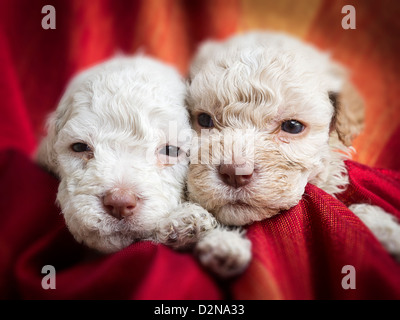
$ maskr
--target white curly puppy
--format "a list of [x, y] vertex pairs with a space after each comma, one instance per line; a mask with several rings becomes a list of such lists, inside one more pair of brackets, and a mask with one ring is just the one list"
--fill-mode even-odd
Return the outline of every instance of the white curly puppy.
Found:
[[[311, 183], [333, 195], [342, 192], [348, 183], [348, 176], [344, 161], [349, 155], [351, 142], [362, 128], [364, 115], [362, 100], [347, 79], [345, 69], [331, 60], [329, 56], [306, 44], [285, 34], [264, 32], [253, 32], [235, 36], [223, 42], [209, 41], [202, 45], [193, 61], [190, 72], [188, 102], [194, 128], [200, 136], [196, 153], [193, 147], [188, 179], [189, 198], [200, 204], [224, 224], [240, 226], [268, 218], [296, 205], [302, 197], [307, 183]], [[400, 227], [393, 217], [378, 207], [365, 204], [355, 204], [350, 208], [372, 231], [392, 254], [400, 258]]]
[[[201, 262], [220, 276], [229, 276], [237, 274], [244, 270], [250, 259], [250, 243], [240, 233], [221, 228], [213, 216], [198, 205], [184, 201], [184, 190], [188, 165], [187, 153], [189, 149], [192, 135], [188, 113], [184, 103], [186, 91], [185, 84], [175, 69], [149, 57], [137, 56], [132, 58], [122, 57], [115, 58], [82, 72], [71, 81], [56, 110], [48, 119], [48, 133], [41, 143], [37, 155], [38, 162], [60, 178], [60, 183], [57, 198], [67, 225], [76, 240], [102, 252], [109, 253], [122, 249], [137, 240], [150, 240], [178, 248], [185, 248], [196, 243], [196, 251]], [[216, 235], [222, 243], [217, 247], [209, 243]]]

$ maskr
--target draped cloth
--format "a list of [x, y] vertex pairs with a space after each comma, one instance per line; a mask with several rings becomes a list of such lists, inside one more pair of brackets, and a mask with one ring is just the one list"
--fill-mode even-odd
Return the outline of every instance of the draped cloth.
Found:
[[[400, 5], [393, 1], [375, 1], [283, 0], [278, 2], [271, 0], [156, 0], [120, 1], [104, 0], [82, 1], [5, 0], [0, 3], [0, 99], [0, 298], [49, 299], [111, 298], [136, 299], [335, 299], [400, 298], [400, 267], [355, 215], [345, 207], [355, 202], [376, 204], [400, 219], [400, 162], [397, 152], [400, 146], [400, 101], [397, 97], [400, 84], [400, 65], [396, 62], [400, 47]], [[199, 265], [190, 252], [176, 252], [164, 246], [146, 242], [138, 242], [112, 255], [98, 255], [75, 241], [68, 231], [55, 201], [58, 181], [38, 167], [31, 158], [43, 133], [46, 115], [54, 109], [70, 78], [79, 71], [117, 54], [132, 54], [140, 50], [175, 66], [185, 76], [191, 59], [200, 41], [210, 38], [220, 39], [251, 29], [265, 29], [285, 31], [330, 52], [333, 57], [348, 68], [352, 79], [366, 102], [366, 130], [354, 141], [357, 152], [353, 161], [347, 161], [351, 184], [348, 189], [336, 199], [314, 186], [308, 185], [303, 198], [297, 206], [270, 219], [255, 223], [248, 227], [248, 235], [253, 245], [253, 260], [243, 275], [228, 281], [217, 280]], [[344, 5], [353, 5], [356, 10], [356, 30], [344, 30], [341, 25]], [[45, 14], [40, 11], [44, 5], [52, 5], [56, 11], [56, 29], [43, 30], [41, 22]], [[42, 289], [42, 268], [47, 265], [55, 266], [56, 274], [56, 289]], [[345, 266], [353, 266], [355, 271], [355, 289], [344, 289]]]

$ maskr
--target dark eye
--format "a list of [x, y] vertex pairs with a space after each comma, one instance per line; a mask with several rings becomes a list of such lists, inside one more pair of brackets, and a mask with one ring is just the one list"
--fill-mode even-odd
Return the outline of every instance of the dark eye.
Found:
[[71, 148], [73, 151], [78, 153], [91, 151], [90, 147], [87, 144], [83, 143], [75, 143], [71, 145]]
[[174, 146], [170, 145], [166, 145], [165, 147], [161, 148], [159, 152], [160, 154], [165, 155], [171, 157], [178, 157], [180, 155], [181, 151], [179, 147]]
[[214, 127], [214, 124], [212, 119], [211, 116], [205, 113], [200, 113], [202, 114], [199, 114], [197, 119], [198, 123], [201, 127], [210, 128]]
[[293, 120], [286, 120], [288, 121], [284, 121], [281, 126], [281, 130], [291, 134], [298, 134], [302, 132], [304, 130], [305, 126], [301, 123], [299, 121]]

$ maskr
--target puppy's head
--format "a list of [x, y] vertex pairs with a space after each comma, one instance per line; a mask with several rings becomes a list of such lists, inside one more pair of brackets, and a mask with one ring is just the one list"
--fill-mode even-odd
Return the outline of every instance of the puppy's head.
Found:
[[361, 101], [353, 88], [346, 84], [346, 75], [342, 67], [332, 62], [328, 56], [297, 40], [282, 34], [264, 33], [253, 33], [234, 37], [222, 43], [209, 42], [202, 46], [192, 64], [189, 83], [188, 103], [194, 128], [199, 136], [198, 143], [193, 146], [188, 181], [189, 197], [202, 205], [224, 223], [234, 225], [242, 225], [272, 216], [297, 204], [303, 195], [306, 184], [311, 182], [333, 193], [340, 191], [346, 181], [342, 154], [334, 151], [350, 145], [352, 140], [361, 128], [363, 115]]
[[112, 252], [127, 246], [135, 240], [151, 236], [160, 217], [178, 204], [181, 199], [187, 168], [186, 154], [190, 140], [190, 128], [189, 117], [184, 105], [185, 85], [181, 78], [173, 68], [146, 57], [116, 58], [85, 71], [72, 80], [55, 112], [50, 116], [48, 124], [48, 134], [41, 143], [37, 156], [38, 162], [61, 178], [57, 197], [68, 227], [77, 240], [103, 252]]

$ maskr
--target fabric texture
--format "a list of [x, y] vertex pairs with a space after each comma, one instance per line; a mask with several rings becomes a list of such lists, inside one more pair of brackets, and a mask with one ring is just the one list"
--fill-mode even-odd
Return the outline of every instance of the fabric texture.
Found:
[[[338, 200], [313, 185], [307, 185], [302, 201], [295, 207], [270, 219], [255, 223], [249, 227], [248, 234], [254, 246], [253, 250], [254, 256], [251, 266], [234, 287], [235, 297], [243, 299], [264, 299], [268, 298], [293, 299], [400, 299], [400, 264], [390, 257], [377, 240], [359, 219], [344, 204], [365, 203], [377, 205], [400, 218], [399, 206], [400, 202], [400, 174], [394, 171], [373, 169], [348, 160], [347, 165], [349, 172], [351, 184]], [[356, 289], [344, 289], [341, 282], [348, 272], [341, 271], [345, 265], [354, 267]]]
[[[177, 252], [160, 245], [155, 245], [149, 242], [139, 242], [115, 254], [102, 256], [78, 244], [70, 234], [65, 225], [59, 209], [54, 203], [58, 185], [58, 181], [33, 163], [25, 156], [18, 152], [11, 151], [0, 153], [0, 191], [2, 196], [0, 200], [0, 298], [49, 299], [217, 299], [223, 297], [220, 289], [206, 272], [202, 270], [190, 254]], [[56, 290], [44, 290], [41, 283], [47, 272], [42, 272], [42, 268], [47, 265], [55, 266], [56, 274]]]
[[[20, 152], [9, 151], [0, 153], [0, 213], [0, 298], [44, 299], [262, 299], [400, 299], [400, 266], [382, 247], [373, 235], [343, 203], [369, 203], [378, 205], [400, 218], [400, 174], [394, 171], [373, 169], [348, 160], [347, 164], [352, 183], [339, 201], [316, 187], [308, 184], [304, 198], [297, 206], [270, 219], [255, 223], [248, 228], [248, 235], [252, 242], [253, 259], [247, 271], [238, 278], [222, 283], [208, 274], [198, 264], [190, 253], [176, 252], [162, 245], [157, 245], [147, 242], [138, 242], [115, 254], [102, 256], [77, 243], [69, 233], [54, 201], [56, 196], [58, 181], [33, 163]], [[41, 282], [46, 273], [41, 270], [46, 265], [54, 266], [56, 271], [56, 290], [44, 290]], [[342, 281], [345, 275], [341, 269], [348, 264], [356, 269], [356, 289], [343, 290]]]
[[[5, 299], [238, 299], [400, 299], [400, 267], [387, 253], [371, 233], [346, 206], [355, 203], [377, 204], [400, 219], [400, 159], [397, 154], [400, 138], [400, 101], [397, 97], [400, 83], [400, 66], [397, 62], [400, 49], [400, 6], [396, 1], [316, 0], [142, 0], [131, 1], [95, 0], [91, 1], [71, 0], [4, 0], [0, 4], [0, 99], [0, 298]], [[191, 58], [200, 42], [208, 38], [220, 39], [252, 29], [270, 29], [288, 32], [331, 52], [332, 56], [349, 69], [353, 81], [366, 101], [366, 129], [355, 141], [356, 153], [354, 159], [361, 163], [347, 161], [352, 185], [337, 200], [309, 184], [302, 201], [295, 207], [275, 217], [249, 226], [248, 235], [252, 241], [254, 258], [248, 270], [240, 277], [227, 281], [218, 281], [202, 269], [190, 253], [176, 252], [164, 246], [141, 241], [113, 255], [101, 256], [76, 243], [65, 226], [63, 218], [55, 203], [58, 181], [35, 164], [31, 158], [43, 133], [46, 115], [54, 109], [69, 79], [79, 71], [116, 54], [131, 54], [138, 51], [145, 52], [177, 67], [185, 76]], [[356, 8], [357, 27], [354, 31], [341, 28], [342, 9], [347, 4]], [[40, 272], [45, 265], [53, 265], [56, 270], [56, 290], [44, 290], [41, 285], [44, 274]], [[44, 5], [52, 5], [56, 10], [56, 30], [44, 30], [41, 25]], [[342, 268], [347, 265], [355, 266], [356, 274], [356, 289], [342, 289]]]

